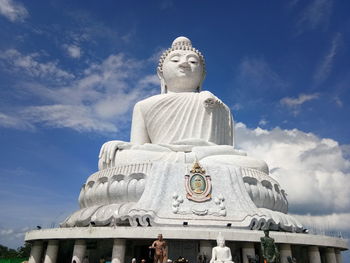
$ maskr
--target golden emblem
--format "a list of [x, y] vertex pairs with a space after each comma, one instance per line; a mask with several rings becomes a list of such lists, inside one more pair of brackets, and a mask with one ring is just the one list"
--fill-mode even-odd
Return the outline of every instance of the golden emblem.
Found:
[[197, 202], [203, 202], [211, 199], [211, 179], [209, 175], [206, 175], [206, 171], [202, 168], [198, 162], [197, 160], [193, 165], [192, 169], [190, 171], [190, 175], [185, 175], [185, 185], [187, 193], [186, 197], [190, 200]]

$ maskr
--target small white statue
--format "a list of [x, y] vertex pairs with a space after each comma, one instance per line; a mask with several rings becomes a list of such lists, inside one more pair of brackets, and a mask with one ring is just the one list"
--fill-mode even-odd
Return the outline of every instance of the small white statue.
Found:
[[217, 238], [217, 246], [212, 249], [212, 257], [210, 261], [210, 263], [234, 263], [232, 260], [231, 250], [229, 247], [225, 246], [225, 240], [223, 236], [220, 232]]

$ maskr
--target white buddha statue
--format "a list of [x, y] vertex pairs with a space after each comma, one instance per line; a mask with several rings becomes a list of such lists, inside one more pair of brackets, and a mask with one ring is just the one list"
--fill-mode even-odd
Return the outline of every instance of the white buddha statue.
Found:
[[211, 257], [210, 263], [233, 263], [232, 259], [231, 250], [229, 247], [225, 246], [225, 240], [223, 236], [220, 232], [217, 238], [217, 246], [212, 249], [212, 259]]
[[[125, 225], [127, 220], [131, 226], [166, 225], [171, 224], [180, 225], [194, 217], [190, 224], [224, 226], [228, 224], [242, 228], [258, 229], [266, 226], [289, 231], [301, 231], [302, 227], [295, 219], [287, 215], [288, 205], [284, 192], [275, 180], [268, 175], [268, 168], [265, 162], [249, 157], [244, 153], [234, 148], [234, 122], [229, 108], [223, 102], [210, 92], [200, 90], [206, 73], [204, 58], [198, 50], [193, 48], [190, 39], [183, 37], [177, 37], [171, 47], [162, 54], [157, 71], [161, 84], [161, 94], [150, 97], [136, 103], [133, 113], [130, 142], [116, 141], [106, 142], [101, 148], [99, 159], [99, 171], [89, 176], [79, 195], [80, 209], [70, 216], [62, 225], [67, 226], [87, 226], [92, 223], [99, 226], [112, 225]], [[203, 188], [198, 192], [186, 183], [185, 175], [189, 172], [194, 163], [200, 163], [208, 173], [203, 180], [197, 182], [204, 186], [204, 181], [208, 191], [206, 196], [201, 196]], [[213, 262], [232, 262], [230, 250], [224, 246], [224, 241], [220, 239], [217, 247], [213, 249]], [[192, 194], [199, 196], [198, 202], [191, 198]]]
[[192, 47], [191, 41], [185, 37], [179, 37], [174, 40], [171, 48], [165, 51], [161, 57], [157, 71], [161, 84], [161, 94], [150, 97], [136, 103], [133, 113], [131, 133], [131, 142], [111, 141], [104, 144], [101, 149], [99, 158], [99, 170], [127, 163], [141, 163], [153, 161], [161, 161], [191, 163], [198, 159], [203, 163], [228, 164], [257, 169], [268, 174], [268, 168], [265, 162], [248, 157], [242, 152], [234, 149], [234, 122], [229, 108], [219, 99], [208, 91], [201, 91], [201, 86], [205, 76], [205, 68], [204, 57], [199, 51]]

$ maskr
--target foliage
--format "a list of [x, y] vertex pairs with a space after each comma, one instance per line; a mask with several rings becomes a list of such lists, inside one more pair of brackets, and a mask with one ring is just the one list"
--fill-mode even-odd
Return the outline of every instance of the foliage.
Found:
[[5, 259], [24, 258], [29, 258], [31, 246], [30, 243], [25, 243], [24, 246], [19, 247], [17, 250], [9, 248], [0, 244], [0, 259]]

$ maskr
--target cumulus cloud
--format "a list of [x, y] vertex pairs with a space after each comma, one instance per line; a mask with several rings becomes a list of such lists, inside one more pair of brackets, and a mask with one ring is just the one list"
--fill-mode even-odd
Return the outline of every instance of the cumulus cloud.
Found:
[[314, 0], [306, 6], [303, 10], [299, 16], [297, 23], [298, 33], [301, 33], [307, 30], [314, 30], [321, 27], [325, 27], [328, 25], [329, 21], [332, 11], [333, 1], [331, 0]]
[[64, 47], [66, 50], [69, 56], [73, 58], [80, 58], [81, 54], [81, 50], [79, 46], [75, 45], [64, 45]]
[[321, 138], [311, 133], [306, 133], [297, 129], [289, 130], [284, 130], [277, 127], [271, 130], [267, 130], [259, 128], [254, 129], [250, 129], [241, 123], [236, 124], [236, 140], [239, 147], [254, 157], [265, 160], [270, 167], [271, 175], [279, 181], [281, 185], [287, 192], [291, 210], [292, 212], [301, 214], [309, 212], [315, 214], [348, 213], [350, 208], [350, 192], [347, 186], [350, 179], [350, 161], [343, 147], [337, 142], [331, 139]]
[[326, 80], [331, 72], [335, 58], [338, 52], [340, 45], [342, 42], [342, 35], [338, 32], [332, 40], [330, 49], [323, 59], [320, 64], [317, 68], [315, 72], [313, 77], [316, 84], [319, 84]]
[[25, 55], [15, 49], [9, 49], [0, 53], [0, 60], [11, 70], [19, 72], [24, 73], [32, 77], [46, 78], [44, 80], [52, 79], [58, 81], [74, 78], [74, 75], [64, 70], [59, 67], [57, 62], [53, 61], [45, 62], [40, 62], [39, 59], [40, 55], [36, 53]]
[[13, 22], [18, 21], [23, 21], [29, 15], [27, 10], [21, 3], [11, 0], [0, 0], [0, 14], [4, 16], [8, 19]]
[[113, 132], [117, 131], [116, 125], [105, 121], [94, 118], [94, 115], [88, 107], [81, 106], [68, 105], [64, 105], [54, 104], [56, 105], [40, 106], [35, 106], [29, 107], [22, 111], [24, 118], [34, 123], [43, 123], [49, 126], [57, 128], [72, 128], [78, 131], [94, 131], [98, 132], [100, 131]]
[[74, 73], [60, 68], [57, 62], [50, 61], [40, 62], [40, 54], [33, 54], [25, 55], [16, 50], [12, 49], [4, 52], [0, 57], [0, 61], [7, 63], [10, 71], [25, 73], [21, 76], [26, 78], [26, 82], [19, 85], [32, 95], [37, 97], [41, 103], [25, 107], [16, 112], [19, 120], [11, 119], [6, 115], [0, 115], [0, 122], [3, 126], [10, 127], [19, 126], [21, 122], [33, 125], [40, 123], [51, 127], [64, 128], [69, 128], [79, 131], [114, 132], [118, 131], [118, 126], [126, 122], [122, 115], [129, 111], [137, 100], [148, 95], [154, 94], [155, 87], [160, 82], [155, 75], [145, 75], [140, 73], [143, 62], [127, 58], [122, 54], [112, 54], [100, 62], [91, 62], [84, 70]]
[[348, 222], [350, 222], [350, 213], [330, 213], [332, 214], [324, 215], [313, 215], [309, 214], [303, 215], [294, 215], [300, 222], [313, 233], [318, 234], [323, 234], [332, 231], [337, 231], [341, 232], [344, 231], [345, 232], [349, 231], [349, 226]]
[[259, 122], [260, 127], [261, 126], [264, 126], [268, 124], [268, 121], [266, 119], [262, 118]]
[[289, 97], [285, 97], [280, 100], [280, 103], [284, 106], [285, 106], [292, 110], [294, 115], [296, 115], [299, 113], [301, 105], [309, 101], [319, 98], [319, 94], [318, 93], [315, 93], [311, 94], [301, 94], [296, 98]]

